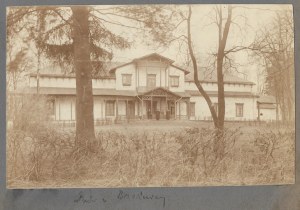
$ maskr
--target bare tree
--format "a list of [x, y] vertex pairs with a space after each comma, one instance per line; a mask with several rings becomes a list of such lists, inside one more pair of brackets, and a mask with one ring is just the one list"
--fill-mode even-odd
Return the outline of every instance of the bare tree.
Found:
[[214, 126], [218, 129], [223, 130], [224, 126], [225, 112], [225, 103], [224, 86], [224, 82], [223, 65], [225, 56], [232, 51], [225, 51], [228, 36], [232, 19], [232, 7], [233, 6], [229, 5], [227, 11], [227, 18], [223, 29], [223, 18], [222, 7], [216, 7], [216, 14], [218, 18], [217, 24], [218, 28], [218, 40], [217, 63], [217, 71], [218, 93], [218, 115], [214, 108], [210, 98], [206, 92], [203, 88], [199, 80], [198, 75], [198, 70], [197, 61], [194, 54], [192, 43], [191, 28], [190, 23], [191, 25], [191, 20], [192, 10], [190, 5], [189, 7], [189, 12], [187, 20], [188, 28], [188, 44], [189, 52], [192, 61], [194, 73], [194, 80], [197, 87], [199, 91], [205, 99], [208, 105], [214, 122]]
[[279, 109], [283, 120], [283, 121], [295, 119], [295, 111], [294, 113], [295, 105], [295, 97], [294, 99], [295, 88], [293, 79], [294, 77], [294, 36], [292, 18], [292, 11], [285, 10], [281, 11], [277, 11], [273, 23], [267, 26], [258, 33], [254, 42], [251, 47], [253, 54], [256, 59], [260, 60], [264, 67], [265, 77], [265, 82], [264, 93], [275, 96], [277, 107], [277, 121], [279, 118]]

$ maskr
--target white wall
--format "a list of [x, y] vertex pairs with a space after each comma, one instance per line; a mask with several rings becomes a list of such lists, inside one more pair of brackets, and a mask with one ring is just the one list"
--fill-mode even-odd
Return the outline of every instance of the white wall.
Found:
[[269, 121], [276, 120], [276, 109], [262, 109], [261, 107], [260, 112], [260, 113], [264, 114], [260, 116], [260, 120], [263, 121]]
[[94, 97], [94, 109], [93, 107], [94, 113], [94, 118], [95, 120], [99, 119], [103, 119], [103, 116], [105, 116], [105, 110], [104, 103], [103, 99], [102, 99], [99, 97]]
[[[44, 77], [40, 77], [39, 83], [40, 87], [49, 87], [68, 88], [75, 88], [76, 86], [76, 79], [74, 78], [66, 78], [60, 77], [62, 78], [50, 77], [46, 77], [42, 76]], [[93, 88], [102, 88], [113, 89], [116, 87], [116, 83], [115, 79], [111, 78], [112, 79], [94, 79], [92, 80], [93, 86]], [[37, 81], [35, 77], [30, 77], [30, 84], [29, 82], [30, 87], [36, 87], [37, 85]]]
[[141, 62], [137, 62], [137, 74], [138, 82], [137, 86], [143, 87], [147, 86], [147, 74], [155, 74], [156, 76], [156, 87], [166, 87], [166, 80], [165, 82], [166, 74], [166, 67], [167, 67], [165, 63], [152, 61], [139, 61]]
[[64, 97], [57, 97], [55, 100], [55, 119], [58, 120], [75, 120], [76, 118], [76, 104], [75, 97], [71, 97], [68, 96]]
[[[228, 120], [255, 120], [257, 119], [256, 98], [250, 98], [226, 97], [225, 100], [225, 119]], [[202, 120], [209, 119], [211, 118], [210, 110], [204, 98], [200, 96], [192, 96], [190, 100], [191, 102], [195, 102], [195, 117], [190, 119]], [[244, 105], [243, 113], [243, 117], [236, 117], [236, 103], [243, 103]], [[217, 103], [217, 97], [211, 97], [212, 104], [213, 103]]]

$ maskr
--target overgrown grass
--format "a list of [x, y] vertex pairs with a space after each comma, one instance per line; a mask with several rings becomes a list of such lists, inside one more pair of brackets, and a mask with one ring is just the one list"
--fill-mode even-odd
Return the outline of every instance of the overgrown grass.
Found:
[[235, 128], [227, 128], [222, 137], [216, 140], [216, 133], [214, 129], [193, 127], [174, 131], [156, 131], [139, 129], [135, 132], [114, 131], [108, 129], [97, 133], [96, 150], [92, 153], [88, 153], [75, 147], [73, 131], [62, 131], [56, 128], [38, 129], [34, 132], [18, 130], [8, 130], [7, 137], [7, 179], [8, 187], [95, 187], [153, 186], [225, 185], [264, 184], [271, 184], [292, 183], [294, 179], [294, 129], [275, 130], [264, 128], [239, 128], [235, 125]]

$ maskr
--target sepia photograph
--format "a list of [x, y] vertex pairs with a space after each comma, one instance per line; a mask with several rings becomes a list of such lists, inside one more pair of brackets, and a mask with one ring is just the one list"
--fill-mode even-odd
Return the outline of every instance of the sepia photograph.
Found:
[[6, 10], [6, 187], [11, 189], [56, 188], [98, 188], [214, 186], [268, 185], [295, 184], [295, 81], [294, 58], [294, 23], [292, 4], [142, 4], [133, 5], [10, 6]]

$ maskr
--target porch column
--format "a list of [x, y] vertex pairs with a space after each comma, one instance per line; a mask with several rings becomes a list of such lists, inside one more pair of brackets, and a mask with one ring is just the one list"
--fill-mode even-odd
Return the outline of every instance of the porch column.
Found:
[[129, 118], [128, 107], [128, 99], [126, 99], [126, 118], [128, 119]]
[[[167, 96], [166, 95], [165, 102], [165, 118], [167, 118], [167, 111], [169, 111], [168, 108]], [[171, 117], [170, 115], [169, 117]]]
[[151, 109], [150, 107], [151, 111], [151, 119], [153, 119], [153, 97], [151, 95]]
[[181, 102], [178, 103], [179, 107], [179, 119], [181, 119], [181, 105], [180, 107]]
[[103, 102], [104, 102], [103, 106], [104, 104], [103, 109], [103, 114], [104, 112], [103, 116], [104, 120], [106, 117], [106, 113], [107, 115], [106, 110], [106, 100], [104, 98]]
[[103, 120], [104, 116], [104, 112], [103, 109], [104, 111], [105, 101], [104, 100], [101, 100], [101, 116]]
[[177, 119], [177, 103], [174, 99], [175, 112], [175, 114], [174, 118]]
[[118, 97], [116, 100], [116, 118], [115, 120], [117, 123], [118, 119]]
[[143, 99], [142, 97], [141, 109], [141, 113], [142, 117], [141, 117], [143, 120]]
[[190, 110], [191, 112], [190, 107], [190, 100], [188, 100], [187, 105], [187, 111], [189, 121], [190, 119], [190, 112], [191, 114]]

